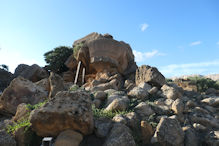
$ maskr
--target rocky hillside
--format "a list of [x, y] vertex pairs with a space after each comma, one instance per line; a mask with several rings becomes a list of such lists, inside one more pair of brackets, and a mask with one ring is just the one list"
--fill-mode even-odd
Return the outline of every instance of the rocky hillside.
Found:
[[[46, 70], [36, 65], [30, 66], [21, 65], [17, 70], [18, 75], [11, 81], [9, 86], [4, 91], [0, 97], [0, 146], [24, 146], [26, 145], [37, 146], [41, 145], [44, 137], [53, 137], [51, 143], [56, 146], [149, 146], [153, 145], [172, 146], [198, 146], [202, 145], [215, 146], [219, 145], [219, 96], [216, 89], [201, 93], [180, 87], [174, 82], [167, 82], [164, 76], [154, 67], [146, 65], [138, 67], [134, 61], [134, 56], [130, 47], [127, 43], [114, 40], [112, 36], [108, 34], [102, 35], [97, 33], [93, 33], [78, 40], [73, 43], [74, 52], [66, 61], [65, 63], [69, 70], [60, 74], [52, 72], [48, 74]], [[77, 72], [79, 68], [77, 85], [73, 83]], [[85, 80], [83, 83], [83, 68], [85, 68]], [[81, 62], [81, 66], [77, 67], [79, 62]]]

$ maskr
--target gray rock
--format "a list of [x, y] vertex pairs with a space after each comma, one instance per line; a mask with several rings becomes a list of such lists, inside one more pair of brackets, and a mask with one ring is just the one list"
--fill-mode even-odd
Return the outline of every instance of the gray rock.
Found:
[[6, 132], [4, 130], [0, 130], [0, 146], [16, 146], [16, 142], [15, 139]]
[[92, 133], [94, 124], [93, 123], [93, 115], [91, 105], [92, 105], [91, 100], [90, 94], [84, 91], [80, 90], [76, 91], [61, 91], [57, 93], [55, 97], [51, 99], [51, 100], [40, 108], [32, 111], [29, 118], [32, 125], [32, 129], [40, 136], [56, 136], [61, 132], [64, 130], [69, 129], [73, 130], [78, 131], [85, 135]]
[[151, 85], [155, 86], [160, 87], [166, 83], [165, 78], [157, 69], [157, 68], [144, 65], [143, 65], [137, 69], [136, 72], [136, 79], [135, 77], [136, 85], [137, 85], [142, 82], [147, 82]]
[[128, 96], [129, 96], [133, 98], [144, 99], [148, 98], [148, 94], [149, 95], [147, 91], [142, 88], [138, 87], [134, 87], [130, 92], [129, 90]]
[[94, 130], [96, 136], [102, 138], [102, 137], [106, 137], [108, 134], [113, 125], [112, 121], [111, 120], [111, 119], [106, 118], [102, 117], [98, 119], [95, 119]]
[[157, 127], [154, 135], [151, 141], [153, 143], [157, 143], [163, 146], [183, 146], [184, 144], [184, 133], [181, 128], [180, 125], [177, 120], [168, 118], [164, 118], [162, 117]]
[[110, 133], [107, 138], [104, 144], [104, 146], [136, 146], [133, 136], [132, 137], [131, 132], [129, 128], [122, 124], [117, 123], [115, 124], [114, 124], [112, 129], [111, 129]]

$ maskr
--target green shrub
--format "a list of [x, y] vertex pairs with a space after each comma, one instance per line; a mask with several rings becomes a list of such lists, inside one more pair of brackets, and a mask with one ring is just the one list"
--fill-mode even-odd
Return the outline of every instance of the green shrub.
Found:
[[61, 73], [67, 70], [67, 68], [64, 63], [65, 63], [65, 62], [68, 58], [69, 56], [73, 54], [73, 49], [69, 47], [63, 46], [59, 46], [61, 47], [57, 47], [53, 49], [54, 50], [48, 52], [44, 54], [45, 60], [48, 65], [45, 67], [50, 71], [52, 71], [56, 73]]
[[12, 134], [17, 130], [20, 128], [25, 127], [25, 131], [27, 131], [27, 130], [31, 125], [31, 124], [29, 120], [29, 119], [22, 118], [22, 119], [18, 121], [13, 123], [13, 125], [8, 125], [7, 128], [7, 132], [11, 134]]
[[98, 117], [97, 118], [101, 117], [105, 117], [112, 118], [117, 115], [119, 114], [124, 115], [132, 111], [114, 111], [116, 112], [110, 111], [106, 111], [103, 109], [99, 109], [94, 107], [96, 106], [92, 106], [92, 109], [94, 117]]
[[79, 86], [75, 84], [76, 85], [72, 85], [69, 90], [70, 91], [75, 91], [79, 89]]
[[[29, 118], [30, 112], [28, 112], [26, 117], [25, 115], [24, 118], [22, 118], [16, 122], [12, 122], [14, 123], [12, 125], [8, 125], [6, 128], [6, 131], [11, 134], [12, 134], [17, 130], [20, 128], [25, 127], [25, 131], [26, 131], [30, 128], [31, 124]], [[46, 100], [44, 101], [34, 105], [28, 104], [26, 106], [27, 109], [32, 110], [37, 109], [41, 107], [46, 103], [47, 103], [48, 100]]]
[[74, 54], [74, 57], [77, 58], [78, 52], [84, 45], [83, 43], [81, 43], [77, 44], [76, 46], [74, 46], [73, 50]]
[[197, 86], [197, 90], [200, 92], [205, 92], [207, 89], [212, 88], [219, 89], [219, 83], [215, 81], [212, 80], [212, 79], [201, 77], [192, 77], [188, 78], [191, 80], [191, 83], [196, 85]]

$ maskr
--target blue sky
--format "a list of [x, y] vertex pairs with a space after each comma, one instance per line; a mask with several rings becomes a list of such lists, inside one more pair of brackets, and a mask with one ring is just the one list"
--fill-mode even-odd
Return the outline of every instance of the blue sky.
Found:
[[62, 45], [71, 46], [74, 41], [92, 32], [109, 33], [113, 35], [116, 40], [122, 40], [130, 44], [136, 57], [136, 61], [138, 65], [146, 64], [157, 67], [166, 77], [176, 76], [188, 74], [206, 74], [219, 73], [219, 1], [217, 0], [137, 0], [85, 0], [76, 1], [72, 0], [39, 0], [35, 1], [25, 0], [0, 0], [0, 64], [5, 64], [9, 65], [9, 70], [13, 72], [16, 66], [21, 63], [30, 64], [36, 63], [42, 66], [46, 65], [42, 54], [58, 46]]

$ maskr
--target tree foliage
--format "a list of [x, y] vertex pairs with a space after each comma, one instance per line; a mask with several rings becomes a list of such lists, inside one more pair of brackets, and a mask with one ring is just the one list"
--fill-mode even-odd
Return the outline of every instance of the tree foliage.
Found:
[[46, 63], [49, 64], [45, 67], [50, 71], [52, 71], [57, 73], [61, 73], [67, 70], [67, 68], [64, 64], [66, 60], [67, 60], [69, 56], [73, 54], [73, 49], [69, 47], [63, 46], [59, 46], [61, 47], [57, 47], [50, 51], [45, 53], [44, 55]]
[[9, 67], [7, 65], [3, 64], [1, 66], [0, 64], [0, 68], [5, 70], [8, 71], [9, 71]]
[[195, 83], [199, 92], [205, 92], [207, 89], [212, 88], [219, 89], [219, 83], [213, 80], [208, 78], [196, 77], [191, 77], [189, 78], [194, 85]]

